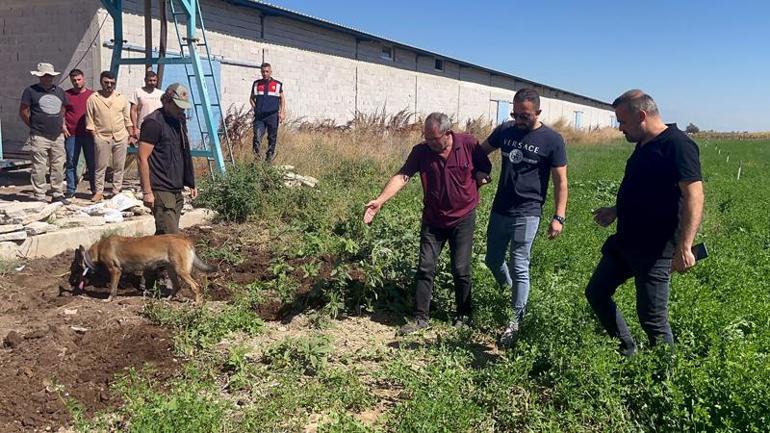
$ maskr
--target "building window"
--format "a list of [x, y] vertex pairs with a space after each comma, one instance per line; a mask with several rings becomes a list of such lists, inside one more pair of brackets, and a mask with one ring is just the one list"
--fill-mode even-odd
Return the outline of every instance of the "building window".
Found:
[[444, 71], [444, 61], [441, 59], [435, 59], [434, 64], [434, 69], [438, 71]]
[[386, 60], [393, 61], [394, 59], [394, 52], [393, 47], [389, 46], [382, 46], [381, 55], [380, 54], [381, 59]]
[[574, 123], [574, 127], [577, 131], [577, 129], [582, 129], [582, 118], [583, 112], [581, 111], [574, 111], [575, 116]]

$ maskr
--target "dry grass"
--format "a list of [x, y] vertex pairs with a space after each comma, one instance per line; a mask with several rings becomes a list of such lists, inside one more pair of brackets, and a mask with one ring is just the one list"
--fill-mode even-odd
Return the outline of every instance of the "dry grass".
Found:
[[623, 139], [622, 133], [617, 129], [609, 127], [588, 129], [586, 130], [577, 130], [570, 126], [566, 119], [562, 118], [549, 126], [561, 134], [567, 144], [579, 144], [583, 145], [588, 144], [605, 144], [615, 142]]
[[[403, 110], [389, 115], [382, 109], [370, 114], [358, 113], [347, 123], [339, 124], [330, 119], [312, 122], [302, 118], [285, 121], [280, 127], [278, 148], [275, 163], [293, 165], [303, 174], [318, 176], [351, 161], [370, 161], [380, 170], [391, 170], [403, 161], [412, 147], [421, 141], [423, 118], [407, 110]], [[253, 160], [251, 117], [250, 110], [230, 108], [226, 120], [236, 160]], [[604, 128], [587, 131], [575, 131], [563, 119], [550, 126], [563, 135], [567, 144], [597, 144], [618, 141], [623, 135], [613, 128]], [[493, 128], [492, 124], [484, 115], [461, 124], [454, 122], [453, 130], [470, 133], [482, 141], [490, 134]]]

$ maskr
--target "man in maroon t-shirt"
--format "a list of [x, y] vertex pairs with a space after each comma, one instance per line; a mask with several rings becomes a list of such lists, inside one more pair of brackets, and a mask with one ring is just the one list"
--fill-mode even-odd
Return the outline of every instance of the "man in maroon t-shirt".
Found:
[[406, 185], [410, 177], [419, 172], [424, 193], [419, 262], [416, 274], [415, 321], [400, 328], [400, 334], [408, 334], [428, 327], [428, 316], [437, 261], [444, 244], [449, 241], [457, 311], [453, 326], [460, 327], [469, 322], [471, 311], [471, 268], [470, 261], [475, 221], [475, 209], [479, 201], [478, 188], [489, 181], [491, 162], [472, 135], [451, 132], [451, 123], [447, 115], [442, 113], [432, 113], [425, 119], [424, 142], [414, 146], [402, 168], [387, 183], [378, 197], [365, 205], [364, 223], [370, 224], [385, 202], [391, 198]]
[[85, 157], [88, 177], [91, 193], [95, 193], [94, 175], [95, 167], [94, 163], [95, 159], [93, 136], [85, 129], [86, 100], [94, 91], [87, 88], [83, 72], [78, 69], [74, 69], [68, 74], [73, 87], [66, 91], [65, 120], [66, 127], [65, 138], [66, 162], [65, 167], [66, 191], [65, 196], [69, 198], [73, 197], [76, 191], [78, 182], [77, 169], [80, 153], [82, 148]]

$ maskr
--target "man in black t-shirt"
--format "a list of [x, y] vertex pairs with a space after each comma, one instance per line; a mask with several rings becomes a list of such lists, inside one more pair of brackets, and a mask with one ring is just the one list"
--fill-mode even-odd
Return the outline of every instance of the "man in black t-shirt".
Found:
[[[513, 317], [500, 338], [501, 345], [510, 345], [516, 337], [525, 313], [530, 287], [529, 275], [530, 253], [532, 244], [539, 225], [542, 209], [547, 193], [549, 178], [553, 176], [555, 212], [549, 223], [548, 238], [553, 239], [561, 233], [565, 221], [567, 197], [567, 161], [564, 141], [558, 133], [540, 122], [538, 117], [541, 112], [539, 94], [533, 89], [520, 89], [514, 97], [513, 121], [504, 123], [497, 128], [493, 132], [481, 146], [487, 153], [500, 149], [502, 158], [502, 170], [488, 225], [486, 263], [500, 285], [511, 289]], [[505, 255], [510, 250], [509, 262], [505, 263]]]
[[620, 130], [629, 142], [636, 142], [636, 147], [627, 161], [624, 177], [618, 192], [615, 206], [596, 209], [593, 219], [604, 228], [617, 219], [617, 232], [608, 238], [602, 248], [603, 256], [596, 268], [585, 291], [586, 297], [603, 326], [610, 335], [620, 339], [620, 352], [627, 357], [633, 355], [637, 349], [622, 314], [612, 298], [617, 288], [631, 277], [635, 278], [638, 317], [651, 345], [661, 341], [673, 345], [673, 337], [668, 319], [669, 285], [671, 270], [684, 272], [696, 264], [691, 248], [702, 217], [704, 198], [698, 146], [674, 124], [666, 125], [661, 119], [657, 105], [649, 95], [635, 89], [624, 93], [613, 102]]
[[143, 191], [143, 203], [153, 211], [156, 225], [156, 235], [179, 233], [179, 220], [184, 202], [182, 191], [185, 187], [191, 188], [191, 196], [194, 200], [197, 196], [190, 148], [185, 121], [184, 110], [191, 108], [189, 93], [186, 87], [177, 82], [169, 86], [161, 97], [162, 107], [146, 116], [143, 121], [140, 131], [138, 156], [140, 177]]

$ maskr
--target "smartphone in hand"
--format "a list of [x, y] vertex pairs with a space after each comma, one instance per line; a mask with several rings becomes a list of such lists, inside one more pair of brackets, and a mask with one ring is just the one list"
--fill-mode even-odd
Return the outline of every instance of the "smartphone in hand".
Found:
[[692, 248], [692, 252], [697, 262], [698, 261], [699, 261], [707, 257], [708, 257], [708, 251], [704, 243], [700, 243], [698, 244], [693, 246]]

